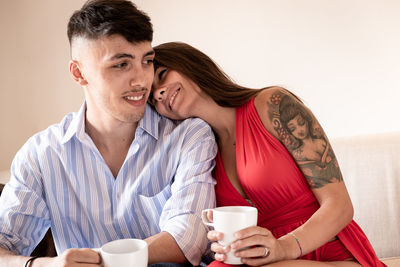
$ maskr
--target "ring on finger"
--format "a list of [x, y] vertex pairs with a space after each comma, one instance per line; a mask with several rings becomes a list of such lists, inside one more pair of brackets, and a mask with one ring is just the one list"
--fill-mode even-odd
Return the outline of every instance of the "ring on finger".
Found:
[[268, 248], [266, 247], [264, 247], [264, 253], [262, 257], [264, 257], [264, 258], [269, 256], [270, 252]]

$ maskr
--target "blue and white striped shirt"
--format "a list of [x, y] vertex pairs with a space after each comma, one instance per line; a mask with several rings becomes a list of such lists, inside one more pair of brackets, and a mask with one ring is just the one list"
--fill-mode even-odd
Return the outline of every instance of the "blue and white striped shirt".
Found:
[[85, 133], [85, 103], [78, 113], [68, 114], [61, 122], [31, 137], [16, 155], [11, 168], [11, 178], [4, 189], [0, 202], [0, 246], [20, 254], [29, 255], [44, 235], [48, 228], [51, 227], [58, 255], [68, 248], [91, 248], [98, 247], [109, 241], [122, 238], [139, 238], [143, 239], [163, 231], [169, 232], [175, 239], [189, 261], [197, 266], [207, 246], [206, 227], [202, 224], [200, 216], [201, 210], [215, 206], [214, 181], [211, 175], [217, 148], [211, 128], [201, 119], [190, 119], [180, 122], [171, 121], [158, 114], [148, 105], [143, 118], [139, 123], [135, 136], [125, 160], [116, 178], [112, 174], [106, 163], [89, 136]]

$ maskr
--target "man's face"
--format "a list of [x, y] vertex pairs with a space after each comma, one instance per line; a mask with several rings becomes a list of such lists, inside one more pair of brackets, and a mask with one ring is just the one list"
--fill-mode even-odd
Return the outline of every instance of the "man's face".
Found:
[[78, 66], [84, 82], [79, 83], [84, 87], [85, 96], [87, 104], [87, 118], [89, 121], [100, 120], [104, 123], [108, 123], [114, 121], [126, 123], [135, 123], [143, 117], [146, 102], [149, 96], [154, 74], [153, 64], [154, 54], [151, 43], [146, 41], [134, 44], [130, 43], [126, 39], [119, 35], [114, 35], [95, 40], [90, 40], [83, 38], [78, 38], [74, 40], [72, 47], [72, 55], [74, 60]]

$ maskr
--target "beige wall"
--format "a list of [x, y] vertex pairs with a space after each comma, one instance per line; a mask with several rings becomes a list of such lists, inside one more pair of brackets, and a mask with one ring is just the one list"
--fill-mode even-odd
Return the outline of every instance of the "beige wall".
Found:
[[[392, 0], [229, 0], [137, 0], [136, 4], [152, 17], [155, 30], [154, 44], [178, 40], [190, 43], [212, 56], [236, 81], [252, 87], [260, 87], [273, 84], [284, 85], [303, 98], [317, 116], [330, 137], [376, 132], [399, 131], [400, 97], [400, 1]], [[68, 72], [69, 49], [66, 34], [66, 24], [71, 13], [83, 4], [84, 0], [0, 0], [0, 30], [1, 34], [0, 53], [0, 126], [0, 170], [8, 169], [15, 153], [31, 135], [60, 120], [66, 113], [77, 110], [83, 101], [82, 91], [70, 78]]]
[[68, 73], [69, 47], [66, 35], [66, 25], [69, 17], [74, 9], [79, 8], [84, 1], [22, 0], [5, 1], [0, 0], [0, 30], [1, 34], [0, 55], [1, 60], [0, 67], [0, 123], [1, 127], [0, 136], [0, 170], [8, 169], [16, 152], [30, 136], [52, 124], [60, 121], [65, 113], [78, 109], [83, 100], [83, 94], [80, 88], [74, 84]]

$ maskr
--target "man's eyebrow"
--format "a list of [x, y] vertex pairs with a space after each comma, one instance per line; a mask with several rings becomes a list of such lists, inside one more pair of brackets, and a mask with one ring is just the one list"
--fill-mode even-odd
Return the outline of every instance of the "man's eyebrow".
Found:
[[155, 55], [155, 51], [153, 50], [152, 50], [148, 52], [143, 56], [146, 56]]
[[124, 58], [128, 58], [133, 59], [134, 57], [133, 55], [125, 53], [119, 53], [114, 55], [110, 58], [109, 59], [110, 61], [119, 59]]
[[[125, 53], [118, 53], [114, 55], [110, 58], [109, 59], [110, 61], [117, 60], [123, 58], [127, 58], [134, 59], [135, 57], [133, 55]], [[153, 55], [156, 53], [154, 52], [156, 51], [152, 50], [148, 52], [144, 55], [144, 57], [148, 56]]]

